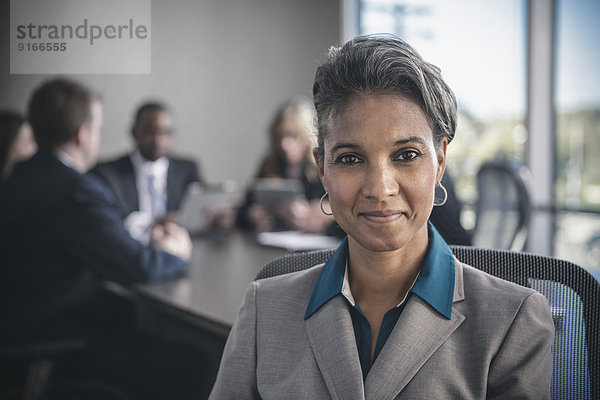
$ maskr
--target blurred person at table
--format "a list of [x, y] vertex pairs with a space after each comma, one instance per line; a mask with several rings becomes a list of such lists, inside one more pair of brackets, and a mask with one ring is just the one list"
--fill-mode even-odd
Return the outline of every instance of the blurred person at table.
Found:
[[447, 197], [445, 203], [438, 207], [434, 207], [429, 219], [437, 230], [441, 235], [447, 244], [452, 245], [461, 245], [470, 246], [472, 243], [472, 233], [463, 227], [460, 220], [461, 212], [461, 205], [456, 193], [452, 177], [447, 168], [441, 180], [441, 184], [446, 190]]
[[313, 153], [330, 202], [328, 210], [348, 236], [326, 262], [304, 270], [251, 282], [224, 350], [218, 376], [210, 398], [215, 399], [405, 399], [550, 399], [554, 324], [546, 298], [534, 290], [496, 278], [459, 261], [428, 219], [433, 207], [443, 204], [444, 198], [441, 182], [446, 163], [446, 150], [456, 131], [456, 100], [437, 67], [423, 60], [406, 42], [392, 35], [355, 37], [340, 48], [330, 48], [328, 60], [317, 69], [313, 90], [318, 119], [318, 146]]
[[0, 181], [6, 180], [16, 163], [29, 159], [37, 151], [37, 146], [30, 126], [20, 114], [10, 111], [0, 110]]
[[313, 106], [307, 98], [299, 96], [293, 98], [281, 105], [274, 117], [269, 129], [270, 141], [269, 152], [262, 162], [255, 178], [271, 178], [294, 179], [301, 181], [305, 198], [286, 202], [281, 202], [273, 209], [267, 209], [256, 201], [254, 194], [250, 190], [245, 204], [241, 208], [238, 214], [238, 222], [240, 226], [259, 232], [288, 229], [314, 233], [324, 233], [331, 229], [334, 220], [321, 212], [319, 199], [325, 194], [312, 154], [315, 133], [314, 122], [315, 115]]
[[2, 276], [0, 280], [1, 312], [0, 337], [16, 337], [24, 332], [46, 332], [63, 325], [73, 326], [89, 331], [116, 323], [112, 309], [104, 308], [110, 301], [104, 288], [104, 280], [127, 284], [176, 276], [185, 269], [191, 254], [191, 241], [186, 231], [172, 223], [166, 223], [152, 231], [152, 245], [144, 245], [132, 238], [124, 228], [113, 194], [99, 179], [86, 173], [96, 161], [101, 139], [103, 109], [98, 97], [87, 88], [75, 82], [63, 79], [46, 81], [34, 91], [29, 102], [28, 115], [39, 150], [32, 158], [16, 165], [0, 192], [0, 253], [2, 257]]
[[[150, 228], [155, 222], [165, 220], [175, 220], [188, 186], [192, 183], [203, 183], [196, 161], [176, 157], [171, 154], [175, 129], [175, 124], [167, 107], [159, 102], [146, 102], [139, 107], [135, 113], [131, 134], [135, 144], [135, 150], [114, 160], [99, 163], [92, 172], [103, 180], [112, 190], [117, 200], [119, 211], [129, 232], [137, 239], [147, 241]], [[234, 212], [228, 207], [224, 207], [209, 218], [206, 225], [217, 229], [228, 230], [234, 226]]]

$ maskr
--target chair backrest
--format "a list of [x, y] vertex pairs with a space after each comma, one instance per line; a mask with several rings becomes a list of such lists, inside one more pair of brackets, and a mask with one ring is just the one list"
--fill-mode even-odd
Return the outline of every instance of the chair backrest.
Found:
[[[451, 246], [456, 257], [463, 262], [497, 277], [533, 288], [546, 296], [550, 304], [556, 329], [556, 334], [552, 349], [553, 358], [552, 399], [600, 399], [600, 283], [584, 269], [572, 263], [554, 258], [504, 250], [485, 249], [463, 246]], [[256, 279], [260, 279], [303, 270], [325, 262], [335, 250], [319, 250], [303, 253], [295, 253], [279, 257], [266, 264], [257, 274]]]
[[476, 220], [473, 235], [473, 246], [483, 248], [506, 249], [522, 251], [525, 246], [531, 210], [531, 205], [529, 191], [530, 174], [526, 167], [517, 161], [503, 160], [499, 160], [483, 163], [477, 175], [477, 185], [478, 199], [476, 205]]

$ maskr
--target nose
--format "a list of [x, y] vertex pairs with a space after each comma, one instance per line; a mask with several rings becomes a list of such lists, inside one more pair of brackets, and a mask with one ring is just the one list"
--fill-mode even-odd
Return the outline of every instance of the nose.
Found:
[[362, 186], [362, 195], [367, 198], [381, 201], [391, 196], [397, 195], [399, 191], [399, 185], [396, 179], [396, 175], [394, 169], [385, 163], [380, 163], [376, 164], [372, 164], [368, 166], [368, 171]]
[[170, 133], [166, 131], [162, 130], [158, 130], [153, 132], [150, 136], [150, 140], [155, 146], [158, 145], [162, 144], [168, 141], [169, 139]]
[[158, 132], [154, 134], [153, 139], [154, 143], [161, 143], [166, 141], [167, 139], [167, 135], [163, 132]]

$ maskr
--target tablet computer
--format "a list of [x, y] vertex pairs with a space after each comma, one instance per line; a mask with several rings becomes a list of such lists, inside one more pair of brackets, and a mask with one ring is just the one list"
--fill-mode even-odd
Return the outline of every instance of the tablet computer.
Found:
[[184, 195], [180, 209], [177, 216], [177, 223], [188, 230], [192, 234], [204, 231], [208, 228], [207, 221], [211, 217], [217, 212], [226, 208], [232, 208], [238, 205], [241, 198], [241, 193], [230, 188], [226, 185], [203, 186], [199, 183], [195, 182], [188, 185]]
[[279, 203], [295, 200], [305, 199], [304, 189], [301, 181], [296, 179], [270, 178], [262, 178], [257, 180], [253, 190], [253, 196], [255, 201], [259, 204], [268, 209], [271, 209]]

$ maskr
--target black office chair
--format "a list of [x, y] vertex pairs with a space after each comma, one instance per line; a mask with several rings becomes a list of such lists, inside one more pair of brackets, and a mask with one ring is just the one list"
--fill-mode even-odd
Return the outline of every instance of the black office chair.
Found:
[[[485, 249], [462, 246], [451, 246], [456, 257], [463, 262], [500, 278], [533, 288], [546, 296], [550, 304], [556, 329], [556, 334], [552, 349], [553, 358], [552, 399], [600, 399], [600, 283], [584, 269], [572, 263], [554, 258], [510, 251]], [[294, 253], [277, 258], [266, 264], [257, 275], [257, 279], [303, 270], [326, 261], [334, 250], [318, 250], [305, 253]]]
[[518, 161], [512, 160], [497, 160], [483, 164], [477, 174], [477, 183], [478, 199], [476, 205], [476, 219], [473, 234], [473, 246], [481, 248], [507, 249], [517, 251], [524, 250], [526, 242], [531, 210], [530, 189], [530, 171]]
[[2, 339], [0, 346], [0, 362], [7, 366], [25, 363], [27, 367], [26, 377], [22, 385], [11, 382], [5, 384], [0, 393], [0, 400], [51, 400], [55, 399], [68, 400], [129, 400], [127, 396], [118, 389], [109, 385], [99, 382], [75, 380], [55, 382], [52, 377], [56, 359], [74, 352], [82, 350], [89, 346], [90, 340], [86, 337], [79, 334], [69, 333], [51, 336], [39, 336], [23, 337], [15, 339]]
[[6, 365], [27, 363], [27, 373], [23, 387], [11, 387], [7, 385], [0, 393], [0, 399], [19, 398], [26, 400], [32, 400], [45, 399], [47, 392], [50, 377], [53, 366], [53, 358], [57, 355], [79, 350], [87, 346], [87, 340], [79, 336], [70, 335], [61, 337], [32, 337], [4, 340], [0, 346], [0, 361]]

